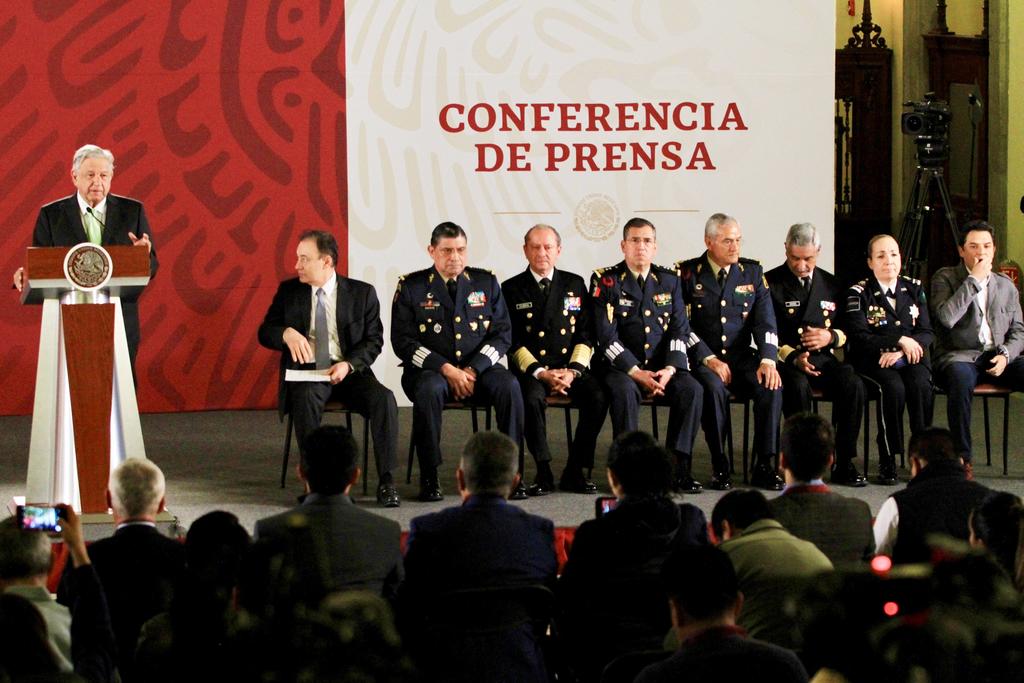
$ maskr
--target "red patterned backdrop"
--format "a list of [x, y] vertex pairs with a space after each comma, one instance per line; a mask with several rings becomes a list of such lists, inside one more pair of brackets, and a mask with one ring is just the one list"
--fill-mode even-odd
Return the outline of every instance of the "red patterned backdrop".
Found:
[[[0, 135], [5, 156], [1, 273], [6, 283], [23, 260], [39, 206], [74, 192], [69, 175], [72, 152], [85, 142], [112, 149], [117, 161], [112, 191], [144, 201], [162, 267], [141, 300], [142, 341], [138, 361], [140, 406], [148, 412], [273, 406], [278, 358], [256, 344], [256, 330], [279, 280], [292, 275], [295, 236], [308, 227], [330, 227], [342, 243], [342, 270], [346, 270], [347, 196], [344, 59], [344, 8], [342, 0], [187, 0], [79, 2], [68, 0], [5, 1], [0, 12]], [[0, 301], [0, 372], [5, 390], [0, 395], [0, 414], [26, 414], [32, 410], [40, 308], [20, 305], [15, 291], [5, 289]]]

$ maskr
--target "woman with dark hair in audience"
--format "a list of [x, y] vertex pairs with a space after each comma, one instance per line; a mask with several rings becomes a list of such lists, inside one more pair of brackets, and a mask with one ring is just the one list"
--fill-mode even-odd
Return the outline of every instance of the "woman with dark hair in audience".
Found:
[[147, 681], [208, 680], [227, 680], [235, 672], [233, 660], [228, 654], [234, 623], [234, 599], [242, 563], [252, 539], [233, 513], [215, 510], [198, 518], [190, 527], [186, 537], [186, 573], [176, 589], [169, 612], [153, 617], [143, 626], [136, 655], [136, 665], [142, 678]]
[[969, 521], [971, 546], [986, 548], [1011, 578], [1018, 591], [1024, 592], [1024, 526], [1021, 521], [1024, 516], [1024, 504], [1019, 496], [1005, 492], [992, 492], [971, 514]]

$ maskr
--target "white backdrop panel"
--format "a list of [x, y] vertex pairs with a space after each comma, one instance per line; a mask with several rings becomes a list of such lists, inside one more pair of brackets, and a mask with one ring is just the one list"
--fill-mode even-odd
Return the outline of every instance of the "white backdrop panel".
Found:
[[[621, 261], [619, 242], [622, 222], [642, 214], [658, 227], [660, 264], [700, 254], [704, 220], [717, 210], [737, 216], [744, 228], [744, 254], [772, 267], [783, 260], [782, 243], [787, 226], [800, 221], [814, 222], [824, 235], [820, 265], [831, 270], [833, 242], [833, 171], [834, 7], [819, 0], [678, 0], [588, 3], [346, 0], [346, 55], [349, 191], [349, 274], [377, 286], [386, 330], [390, 332], [390, 303], [399, 275], [431, 265], [425, 250], [432, 227], [445, 219], [461, 224], [469, 234], [470, 264], [493, 269], [502, 280], [523, 269], [522, 235], [534, 222], [552, 223], [563, 235], [562, 267], [588, 277], [591, 269]], [[681, 124], [697, 123], [696, 131], [657, 125], [647, 130], [559, 130], [557, 110], [535, 130], [499, 130], [501, 121], [486, 130], [445, 131], [441, 115], [446, 105], [459, 104], [465, 113], [445, 117], [449, 128], [466, 123], [471, 107], [477, 116], [505, 105], [567, 104], [585, 129], [587, 105], [608, 105], [612, 127], [617, 103], [682, 105]], [[523, 145], [530, 171], [509, 171], [509, 159], [496, 171], [478, 170], [480, 145]], [[547, 171], [549, 145], [592, 145], [598, 169], [575, 170], [575, 156]], [[653, 170], [642, 159], [637, 170], [609, 170], [605, 149], [625, 150], [620, 159], [630, 165], [630, 143], [652, 144], [658, 153]], [[402, 402], [398, 363], [388, 343], [374, 369]], [[682, 159], [679, 169], [663, 168], [666, 148]], [[705, 129], [705, 106], [710, 108], [710, 129]], [[687, 168], [696, 149], [699, 159]]]

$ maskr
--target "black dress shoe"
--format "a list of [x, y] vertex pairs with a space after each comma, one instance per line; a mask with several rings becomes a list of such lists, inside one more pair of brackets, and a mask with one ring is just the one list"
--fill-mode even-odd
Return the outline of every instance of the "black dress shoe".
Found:
[[863, 487], [867, 485], [867, 480], [864, 476], [860, 474], [853, 462], [848, 462], [844, 465], [837, 465], [833, 471], [831, 477], [831, 483], [838, 485], [843, 485], [853, 487]]
[[421, 484], [418, 500], [422, 502], [435, 502], [443, 500], [444, 497], [439, 483], [435, 480], [427, 480]]
[[537, 480], [525, 490], [529, 497], [534, 497], [545, 496], [551, 493], [555, 490], [553, 481], [543, 481]]
[[784, 489], [784, 483], [782, 479], [771, 464], [765, 463], [759, 463], [754, 469], [751, 479], [751, 484], [756, 487], [772, 491], [778, 491]]
[[721, 491], [727, 491], [733, 488], [730, 475], [728, 473], [720, 474], [717, 473], [713, 475], [710, 485], [710, 489]]
[[702, 493], [703, 489], [703, 485], [691, 476], [682, 474], [675, 476], [673, 484], [675, 490], [682, 493], [697, 494]]
[[527, 487], [520, 481], [517, 485], [513, 490], [509, 498], [512, 500], [522, 500], [527, 499], [529, 495]]
[[894, 485], [898, 483], [898, 479], [894, 457], [890, 459], [879, 462], [879, 472], [875, 480], [877, 484], [889, 486]]
[[584, 477], [581, 471], [573, 474], [563, 473], [559, 483], [559, 489], [563, 491], [584, 494], [591, 494], [597, 492], [597, 487], [594, 482]]
[[382, 484], [377, 487], [376, 497], [378, 504], [386, 508], [395, 508], [400, 506], [400, 498], [396, 487], [391, 484]]

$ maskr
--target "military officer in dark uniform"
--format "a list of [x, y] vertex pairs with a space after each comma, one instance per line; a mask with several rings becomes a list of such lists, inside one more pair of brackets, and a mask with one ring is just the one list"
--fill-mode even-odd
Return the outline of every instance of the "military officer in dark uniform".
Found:
[[896, 457], [904, 451], [903, 417], [904, 407], [908, 407], [912, 435], [919, 434], [932, 421], [933, 393], [930, 364], [927, 352], [933, 338], [925, 292], [919, 280], [900, 275], [901, 261], [898, 243], [890, 235], [876, 235], [868, 243], [868, 265], [873, 274], [848, 289], [844, 326], [849, 335], [851, 363], [862, 376], [867, 387], [874, 387], [879, 394], [878, 421], [879, 472], [877, 482], [886, 485], [897, 483]]
[[550, 467], [551, 456], [546, 435], [546, 396], [565, 395], [571, 398], [580, 415], [567, 463], [559, 481], [559, 489], [580, 493], [593, 493], [597, 487], [583, 476], [583, 468], [593, 468], [596, 441], [607, 414], [608, 406], [601, 383], [589, 372], [592, 349], [592, 322], [585, 283], [579, 275], [555, 268], [561, 252], [561, 237], [552, 226], [535, 225], [524, 236], [524, 253], [530, 265], [526, 270], [502, 283], [502, 290], [512, 321], [512, 345], [509, 355], [510, 365], [520, 383], [525, 411], [525, 441], [537, 464], [535, 483], [527, 490], [530, 495], [542, 495], [554, 489], [553, 474]]
[[766, 273], [779, 333], [779, 370], [783, 384], [783, 413], [786, 417], [813, 409], [812, 388], [821, 389], [833, 402], [833, 414], [836, 425], [836, 460], [831, 477], [832, 483], [860, 487], [867, 483], [854, 464], [864, 402], [864, 387], [852, 366], [839, 360], [832, 353], [846, 344], [846, 334], [836, 324], [842, 312], [842, 291], [833, 275], [816, 266], [816, 259], [821, 247], [817, 229], [810, 222], [790, 226], [785, 242], [786, 262]]
[[691, 476], [691, 456], [702, 407], [702, 389], [690, 372], [685, 346], [691, 334], [681, 299], [679, 280], [675, 272], [652, 263], [657, 251], [656, 230], [650, 222], [641, 218], [632, 218], [624, 225], [621, 246], [625, 259], [616, 265], [595, 271], [591, 279], [592, 305], [600, 357], [599, 371], [608, 390], [614, 435], [637, 430], [639, 406], [642, 397], [652, 397], [670, 407], [666, 446], [676, 457], [675, 487], [682, 492], [699, 493], [703, 485]]
[[[770, 295], [759, 262], [740, 257], [741, 229], [736, 218], [717, 212], [705, 224], [706, 253], [677, 265], [694, 336], [688, 346], [695, 376], [704, 388], [703, 430], [711, 453], [714, 472], [712, 487], [722, 490], [731, 488], [730, 468], [724, 453], [724, 432], [728, 424], [729, 391], [740, 397], [753, 399], [755, 428], [754, 449], [757, 459], [752, 478], [753, 485], [772, 490], [781, 490], [784, 485], [773, 462], [778, 450], [779, 423], [782, 404], [781, 379], [776, 367], [778, 352], [777, 328]], [[757, 348], [756, 352], [750, 347], [752, 338]]]
[[436, 467], [442, 462], [440, 447], [441, 417], [445, 402], [451, 399], [494, 406], [498, 428], [518, 444], [521, 440], [523, 422], [523, 405], [518, 383], [513, 375], [498, 363], [511, 344], [510, 320], [497, 278], [488, 270], [466, 267], [467, 240], [465, 231], [453, 222], [443, 222], [433, 230], [428, 251], [435, 266], [400, 277], [392, 308], [391, 344], [403, 367], [402, 387], [413, 404], [414, 442], [419, 459], [421, 484], [420, 501], [443, 500]]

